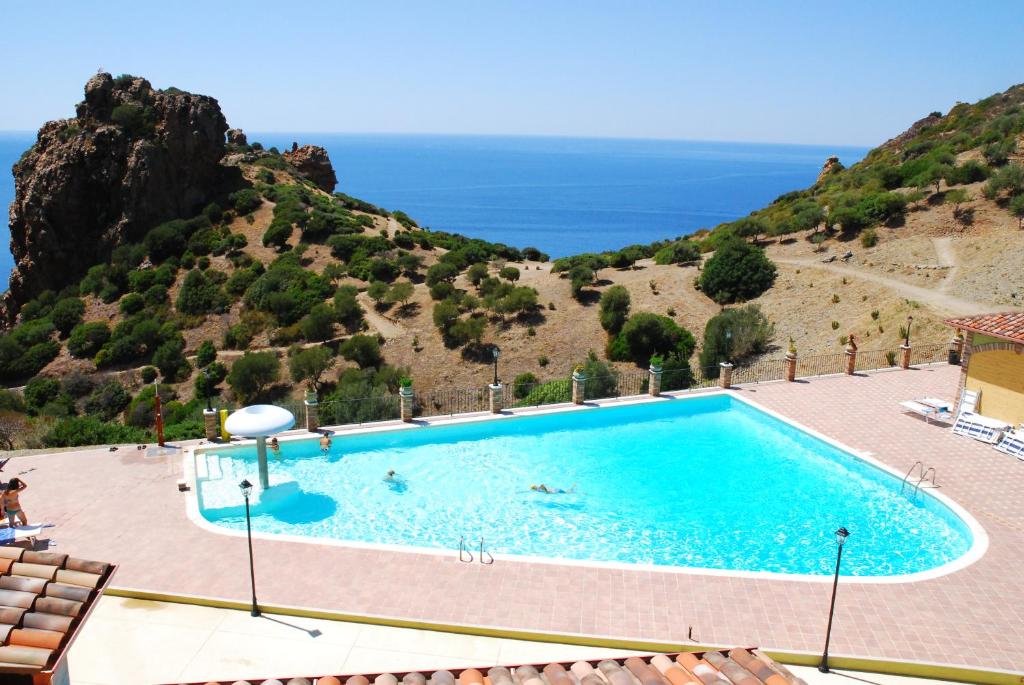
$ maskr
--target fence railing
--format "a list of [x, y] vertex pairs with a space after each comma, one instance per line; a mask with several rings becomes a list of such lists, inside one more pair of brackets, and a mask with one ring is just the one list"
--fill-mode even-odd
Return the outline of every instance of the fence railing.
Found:
[[[319, 402], [320, 425], [360, 424], [374, 421], [397, 420], [402, 416], [399, 396], [381, 389], [379, 394], [363, 398]], [[428, 417], [489, 411], [491, 405], [488, 386], [470, 388], [438, 388], [415, 391], [413, 397], [413, 416]], [[570, 402], [573, 398], [573, 379], [564, 377], [545, 381], [509, 383], [502, 387], [503, 407], [527, 407]], [[647, 370], [612, 371], [606, 374], [586, 377], [583, 388], [583, 399], [588, 401], [642, 395], [649, 392], [650, 376]], [[661, 391], [697, 390], [716, 386], [720, 383], [721, 367], [695, 367], [669, 368], [662, 372]], [[771, 358], [733, 366], [731, 384], [738, 385], [784, 380], [790, 363], [784, 358]], [[843, 374], [847, 371], [848, 357], [844, 352], [797, 357], [795, 373], [796, 378]], [[884, 369], [901, 365], [903, 349], [858, 350], [854, 371]], [[947, 361], [947, 345], [935, 344], [912, 347], [910, 362], [915, 365]], [[304, 414], [303, 401], [278, 403], [293, 412], [300, 423]]]

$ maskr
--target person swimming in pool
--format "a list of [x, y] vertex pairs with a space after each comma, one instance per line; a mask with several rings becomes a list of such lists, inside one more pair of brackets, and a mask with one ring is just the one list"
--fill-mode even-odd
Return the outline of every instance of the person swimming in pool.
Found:
[[23, 526], [28, 526], [27, 517], [21, 508], [19, 497], [19, 493], [27, 488], [27, 484], [15, 477], [11, 479], [2, 495], [3, 506], [9, 521], [11, 528], [15, 527], [15, 519], [19, 520]]
[[542, 483], [538, 485], [531, 485], [530, 489], [533, 491], [548, 494], [574, 494], [576, 486], [575, 483], [568, 491], [560, 488], [550, 488]]
[[322, 435], [319, 442], [321, 450], [325, 454], [329, 452], [332, 442], [330, 437], [326, 433]]
[[277, 437], [272, 437], [269, 442], [268, 445], [270, 449], [276, 456], [280, 456], [280, 446]]
[[398, 475], [394, 469], [390, 469], [383, 480], [392, 491], [400, 493], [407, 491], [407, 485], [404, 478]]

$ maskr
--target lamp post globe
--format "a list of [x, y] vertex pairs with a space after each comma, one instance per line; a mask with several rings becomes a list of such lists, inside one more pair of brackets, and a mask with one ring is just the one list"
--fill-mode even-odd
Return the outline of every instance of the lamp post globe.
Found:
[[913, 317], [912, 315], [908, 315], [906, 327], [904, 345], [909, 347], [910, 343], [910, 334]]

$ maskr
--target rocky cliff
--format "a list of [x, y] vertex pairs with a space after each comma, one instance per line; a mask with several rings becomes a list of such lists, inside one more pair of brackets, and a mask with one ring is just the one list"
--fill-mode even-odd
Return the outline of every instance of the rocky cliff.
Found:
[[304, 145], [300, 147], [294, 143], [292, 149], [283, 153], [284, 158], [303, 175], [307, 177], [320, 188], [327, 192], [333, 192], [337, 183], [337, 179], [327, 152], [323, 147], [311, 145]]
[[224, 153], [227, 124], [216, 99], [172, 89], [155, 91], [146, 79], [100, 73], [87, 81], [84, 100], [76, 107], [76, 118], [49, 122], [40, 129], [36, 142], [14, 167], [16, 194], [10, 209], [11, 248], [16, 264], [2, 306], [5, 321], [12, 322], [22, 304], [47, 288], [56, 290], [78, 281], [90, 266], [106, 260], [114, 246], [135, 239], [159, 222], [195, 214], [215, 195], [224, 177], [219, 162]]

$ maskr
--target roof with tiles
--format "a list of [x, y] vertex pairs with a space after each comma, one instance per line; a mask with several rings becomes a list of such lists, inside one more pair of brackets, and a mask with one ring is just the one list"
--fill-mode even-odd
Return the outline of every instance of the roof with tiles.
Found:
[[1024, 312], [1003, 312], [951, 319], [946, 320], [946, 324], [954, 327], [1005, 339], [1019, 343], [1024, 343]]
[[13, 674], [37, 674], [52, 671], [61, 661], [114, 572], [115, 566], [105, 562], [83, 560], [52, 552], [38, 552], [14, 546], [0, 546], [0, 674], [9, 674], [0, 677], [3, 682], [14, 682]]
[[621, 660], [586, 661], [517, 666], [513, 667], [497, 666], [484, 671], [474, 668], [452, 671], [442, 670], [431, 673], [375, 674], [344, 676], [333, 675], [251, 680], [197, 682], [188, 685], [371, 685], [491, 685], [807, 685], [804, 681], [760, 651], [738, 648], [727, 651], [689, 652], [631, 657]]

